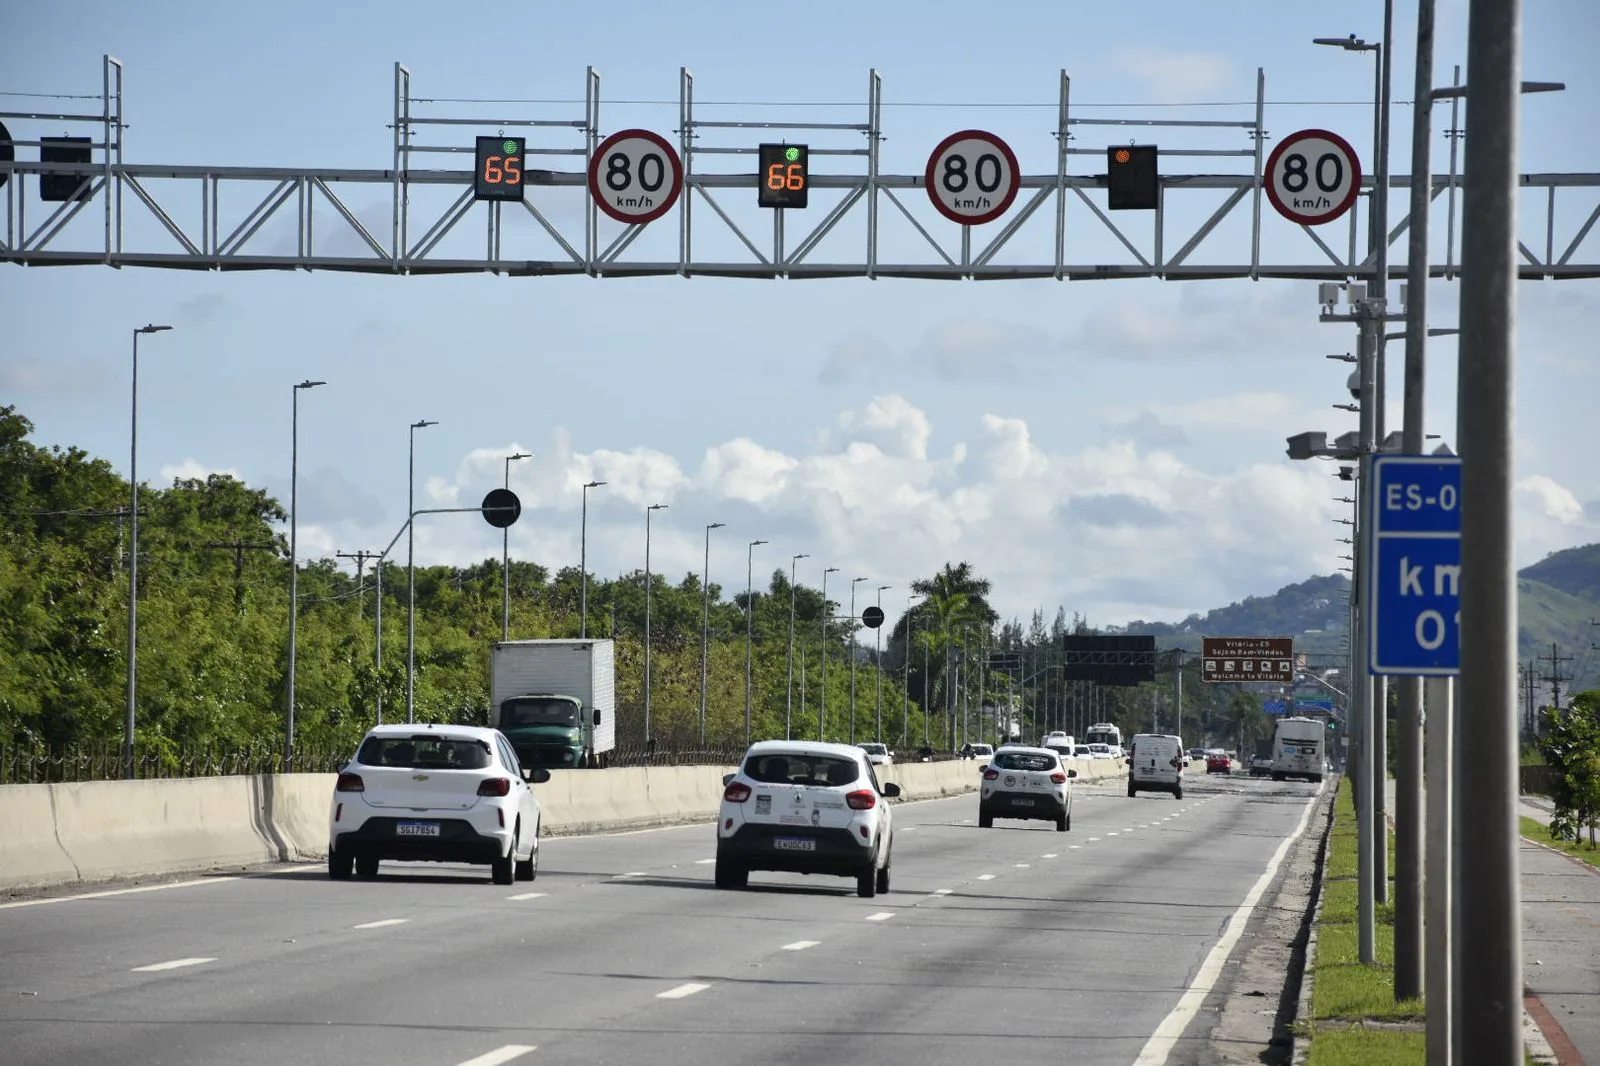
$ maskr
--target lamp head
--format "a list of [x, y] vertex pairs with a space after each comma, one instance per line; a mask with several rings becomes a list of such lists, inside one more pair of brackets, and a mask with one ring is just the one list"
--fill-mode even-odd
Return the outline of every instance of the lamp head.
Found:
[[420, 420], [411, 424], [411, 429], [422, 428], [430, 426], [437, 425], [437, 421], [431, 420]]
[[706, 527], [707, 531], [720, 528], [724, 528], [725, 524], [720, 522], [715, 522], [707, 525]]
[[299, 383], [294, 386], [295, 390], [308, 389], [327, 384], [325, 381], [315, 380], [306, 380]]
[[653, 504], [648, 506], [647, 510], [652, 511], [664, 509], [668, 509], [670, 505], [664, 504]]
[[508, 462], [532, 457], [531, 453], [525, 453], [517, 452], [506, 457]]
[[138, 327], [135, 332], [144, 334], [148, 334], [171, 330], [173, 327], [169, 325], [163, 325], [147, 324], [146, 326]]
[[590, 481], [583, 486], [585, 489], [604, 486], [608, 482], [600, 481]]
[[755, 540], [749, 543], [749, 547], [764, 545], [770, 543], [766, 540]]

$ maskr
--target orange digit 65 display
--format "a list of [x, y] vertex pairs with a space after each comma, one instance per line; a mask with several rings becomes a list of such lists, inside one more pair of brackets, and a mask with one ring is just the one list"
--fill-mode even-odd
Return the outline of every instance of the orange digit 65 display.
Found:
[[522, 201], [524, 197], [524, 175], [525, 139], [518, 137], [480, 137], [476, 139], [476, 163], [473, 179], [475, 200], [508, 201]]

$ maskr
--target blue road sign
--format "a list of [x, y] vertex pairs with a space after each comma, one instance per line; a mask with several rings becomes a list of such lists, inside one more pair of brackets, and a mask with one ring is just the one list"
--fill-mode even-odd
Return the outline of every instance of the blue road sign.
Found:
[[1284, 715], [1288, 713], [1288, 706], [1287, 701], [1280, 699], [1269, 699], [1264, 702], [1264, 712], [1269, 715]]
[[1380, 455], [1372, 460], [1366, 512], [1373, 538], [1374, 552], [1366, 583], [1371, 610], [1370, 669], [1374, 675], [1454, 675], [1460, 672], [1460, 461], [1459, 457]]
[[1296, 712], [1319, 711], [1330, 714], [1336, 709], [1332, 696], [1296, 696], [1294, 701]]

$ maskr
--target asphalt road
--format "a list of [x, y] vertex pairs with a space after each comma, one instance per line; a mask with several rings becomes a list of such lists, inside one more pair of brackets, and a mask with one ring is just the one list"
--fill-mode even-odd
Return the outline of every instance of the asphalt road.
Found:
[[1234, 777], [1192, 780], [1182, 801], [1149, 794], [1130, 800], [1109, 783], [1078, 784], [1071, 833], [1044, 822], [999, 821], [991, 831], [976, 828], [976, 796], [897, 806], [891, 892], [867, 901], [844, 879], [756, 873], [745, 892], [712, 888], [713, 829], [708, 825], [627, 834], [545, 840], [537, 882], [493, 887], [484, 868], [386, 864], [375, 881], [330, 882], [319, 865], [0, 906], [0, 1049], [7, 1066], [281, 1065], [287, 1062], [445, 1066], [514, 1064], [916, 1064], [998, 1061], [1130, 1064], [1182, 1001], [1166, 1032], [1181, 1033], [1168, 1062], [1197, 1061], [1216, 1021], [1191, 983], [1217, 970], [1203, 965], [1283, 841], [1301, 825], [1315, 786]]

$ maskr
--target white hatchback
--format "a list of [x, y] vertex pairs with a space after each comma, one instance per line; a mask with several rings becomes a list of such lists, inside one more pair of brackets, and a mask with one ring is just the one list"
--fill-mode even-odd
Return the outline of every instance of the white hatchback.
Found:
[[541, 808], [530, 785], [551, 780], [548, 769], [523, 770], [507, 739], [497, 730], [479, 727], [405, 724], [377, 726], [368, 732], [353, 759], [339, 773], [331, 805], [328, 873], [334, 879], [375, 876], [381, 859], [489, 864], [495, 884], [534, 880], [537, 870]]
[[1019, 819], [1040, 819], [1053, 821], [1059, 831], [1070, 831], [1072, 799], [1070, 781], [1077, 777], [1077, 770], [1063, 767], [1058, 751], [1051, 747], [1031, 747], [1005, 744], [995, 752], [991, 761], [983, 767], [979, 804], [979, 827], [991, 829], [995, 817]]
[[804, 741], [761, 741], [751, 745], [738, 772], [724, 777], [725, 790], [719, 813], [715, 881], [719, 888], [745, 888], [751, 870], [828, 874], [856, 878], [858, 896], [868, 898], [889, 890], [893, 840], [891, 807], [885, 801], [901, 794], [896, 783], [879, 785], [869, 755], [858, 746]]

